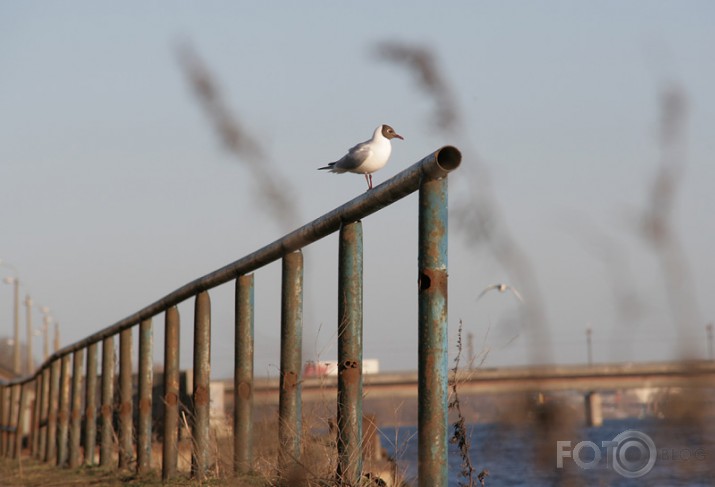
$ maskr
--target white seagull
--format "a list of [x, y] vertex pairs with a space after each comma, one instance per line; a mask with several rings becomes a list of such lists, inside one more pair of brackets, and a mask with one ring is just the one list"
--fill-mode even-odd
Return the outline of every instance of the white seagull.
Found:
[[391, 144], [390, 140], [394, 138], [404, 139], [401, 135], [397, 134], [391, 126], [383, 124], [376, 128], [371, 139], [367, 141], [360, 143], [349, 149], [348, 153], [339, 160], [318, 169], [321, 170], [330, 170], [331, 172], [338, 173], [350, 172], [364, 175], [368, 184], [368, 190], [373, 188], [372, 181], [372, 173], [384, 167], [388, 162], [391, 152]]

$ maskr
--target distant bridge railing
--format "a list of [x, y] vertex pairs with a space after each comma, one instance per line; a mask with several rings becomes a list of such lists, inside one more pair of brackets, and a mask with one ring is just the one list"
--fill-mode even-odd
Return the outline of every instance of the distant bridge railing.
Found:
[[[235, 356], [233, 438], [234, 451], [233, 468], [238, 475], [252, 470], [254, 302], [253, 271], [282, 258], [282, 271], [278, 467], [288, 469], [301, 455], [301, 402], [303, 267], [301, 248], [339, 231], [337, 450], [337, 475], [345, 485], [357, 485], [362, 474], [362, 324], [363, 320], [362, 237], [361, 219], [419, 190], [418, 247], [418, 402], [419, 482], [420, 486], [447, 486], [447, 174], [461, 164], [461, 154], [455, 147], [445, 146], [373, 189], [257, 251], [189, 283], [117, 323], [60, 350], [47, 359], [34, 375], [0, 385], [0, 455], [15, 458], [21, 455], [23, 437], [27, 438], [31, 457], [62, 467], [94, 464], [99, 426], [99, 465], [112, 466], [118, 453], [118, 468], [128, 468], [135, 457], [139, 474], [152, 468], [152, 319], [163, 312], [165, 325], [163, 396], [162, 478], [167, 479], [177, 475], [179, 416], [179, 304], [194, 297], [193, 387], [192, 396], [192, 475], [202, 480], [209, 469], [209, 392], [211, 324], [209, 290], [235, 279]], [[139, 343], [136, 405], [133, 397], [132, 352], [132, 328], [139, 327]], [[119, 334], [119, 367], [118, 388], [115, 392], [115, 338]], [[133, 436], [133, 409], [138, 408], [137, 435]], [[101, 344], [101, 381], [97, 376], [98, 355]], [[119, 415], [116, 441], [113, 421], [115, 411]]]

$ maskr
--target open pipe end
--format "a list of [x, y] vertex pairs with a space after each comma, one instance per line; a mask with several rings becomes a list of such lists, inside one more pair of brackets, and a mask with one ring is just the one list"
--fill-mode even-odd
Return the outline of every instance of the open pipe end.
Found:
[[446, 172], [450, 172], [459, 167], [462, 156], [460, 151], [455, 146], [445, 146], [435, 151], [435, 158], [438, 165]]
[[440, 179], [446, 177], [448, 173], [459, 167], [461, 160], [461, 153], [456, 147], [450, 146], [444, 146], [436, 151], [426, 159], [426, 164], [423, 165], [423, 169], [425, 176], [429, 179]]

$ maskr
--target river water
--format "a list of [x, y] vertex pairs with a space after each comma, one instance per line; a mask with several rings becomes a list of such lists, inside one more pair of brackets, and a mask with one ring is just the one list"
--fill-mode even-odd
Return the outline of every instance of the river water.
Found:
[[[490, 474], [485, 480], [485, 486], [526, 486], [530, 487], [551, 486], [667, 486], [715, 486], [715, 441], [713, 424], [672, 424], [661, 419], [607, 419], [601, 427], [572, 429], [567, 438], [554, 437], [545, 440], [545, 433], [535, 433], [533, 429], [513, 427], [503, 424], [472, 424], [468, 429], [471, 442], [470, 457], [477, 473], [486, 467]], [[399, 468], [411, 485], [416, 485], [418, 462], [417, 427], [395, 428], [382, 428], [384, 446], [392, 457], [397, 459]], [[456, 445], [449, 444], [449, 487], [469, 484], [460, 474], [462, 459]], [[561, 468], [556, 464], [561, 458]]]

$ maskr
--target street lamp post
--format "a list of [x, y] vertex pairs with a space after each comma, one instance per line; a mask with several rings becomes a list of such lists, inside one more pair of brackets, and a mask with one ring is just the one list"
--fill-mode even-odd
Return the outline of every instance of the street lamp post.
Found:
[[20, 282], [18, 277], [6, 277], [4, 280], [5, 283], [13, 285], [14, 291], [13, 325], [14, 333], [13, 356], [13, 369], [15, 373], [20, 374], [21, 360], [20, 361], [19, 313], [19, 288]]
[[588, 366], [592, 366], [593, 362], [592, 357], [592, 330], [589, 326], [586, 330], [587, 346], [587, 356]]
[[32, 347], [33, 335], [31, 311], [33, 302], [29, 295], [26, 295], [25, 303], [26, 307], [26, 319], [27, 335], [26, 352], [27, 356], [26, 365], [27, 370], [26, 371], [28, 375], [32, 374], [34, 371], [33, 346]]
[[54, 352], [58, 352], [60, 348], [60, 329], [59, 322], [55, 321], [54, 345]]
[[43, 361], [46, 361], [49, 356], [49, 326], [51, 322], [50, 310], [47, 306], [43, 306], [39, 309], [43, 314], [43, 324], [42, 328], [43, 344]]

